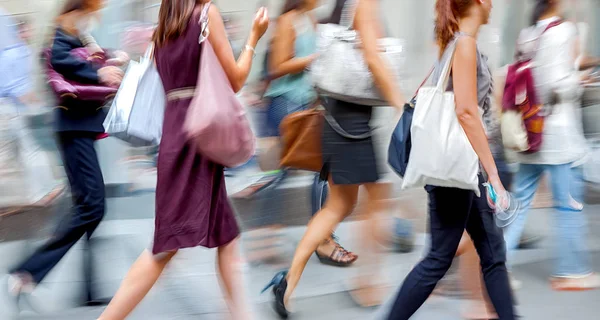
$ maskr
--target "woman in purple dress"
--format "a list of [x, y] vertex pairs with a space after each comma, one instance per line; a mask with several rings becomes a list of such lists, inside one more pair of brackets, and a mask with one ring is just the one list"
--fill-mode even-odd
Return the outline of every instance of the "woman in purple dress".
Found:
[[[238, 271], [238, 243], [239, 229], [232, 209], [228, 201], [222, 166], [210, 161], [198, 153], [195, 146], [189, 143], [183, 128], [183, 123], [193, 95], [199, 70], [201, 48], [199, 44], [200, 30], [198, 23], [202, 9], [210, 1], [204, 0], [163, 0], [159, 14], [158, 26], [153, 36], [155, 47], [155, 62], [167, 95], [167, 103], [158, 163], [158, 178], [156, 196], [155, 236], [152, 251], [145, 251], [133, 265], [114, 298], [101, 316], [102, 320], [125, 319], [152, 287], [167, 264], [179, 249], [200, 246], [211, 248], [217, 247], [218, 272], [229, 309], [234, 319], [245, 319], [249, 317], [242, 293], [243, 284]], [[227, 38], [222, 18], [217, 8], [213, 4], [208, 11], [210, 33], [208, 38], [235, 92], [242, 88], [250, 72], [255, 46], [268, 27], [267, 9], [261, 8], [257, 14], [245, 47], [238, 60], [234, 59], [233, 52]]]

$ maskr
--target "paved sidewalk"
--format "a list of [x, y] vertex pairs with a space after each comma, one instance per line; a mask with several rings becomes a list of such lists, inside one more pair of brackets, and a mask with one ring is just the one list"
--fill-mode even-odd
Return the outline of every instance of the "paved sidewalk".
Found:
[[[171, 319], [225, 319], [226, 311], [215, 274], [215, 251], [201, 248], [182, 250], [167, 269], [157, 285], [130, 318], [134, 320]], [[112, 296], [135, 259], [150, 244], [153, 228], [154, 194], [150, 192], [134, 196], [107, 199], [107, 216], [92, 238], [96, 286], [101, 296]], [[560, 293], [549, 290], [547, 277], [550, 273], [552, 252], [552, 237], [546, 237], [538, 249], [521, 251], [515, 257], [514, 275], [523, 282], [523, 289], [518, 292], [519, 310], [525, 319], [596, 319], [596, 305], [600, 298], [600, 290], [578, 293]], [[356, 266], [343, 269], [322, 265], [312, 256], [296, 293], [295, 308], [298, 312], [294, 318], [300, 320], [379, 319], [388, 306], [370, 310], [362, 309], [353, 304], [347, 292], [349, 286], [348, 282], [367, 261], [359, 258]], [[96, 319], [102, 308], [78, 308], [83, 298], [82, 245], [78, 243], [36, 291], [31, 307], [25, 304], [19, 319], [35, 320], [50, 319]], [[289, 226], [285, 229], [288, 251], [287, 256], [279, 266], [265, 265], [253, 266], [245, 265], [246, 285], [244, 289], [253, 302], [257, 320], [275, 319], [269, 305], [269, 294], [259, 295], [261, 289], [277, 271], [286, 266], [310, 216], [308, 187], [312, 178], [301, 175], [288, 180], [274, 197], [285, 203], [285, 213], [280, 216], [280, 222]], [[395, 190], [393, 202], [415, 221], [419, 234], [416, 250], [410, 254], [383, 253], [383, 270], [381, 280], [390, 285], [390, 296], [421, 256], [424, 249], [426, 220], [425, 210], [426, 200], [423, 190]], [[414, 319], [460, 319], [461, 302], [457, 300], [435, 297], [430, 299]], [[13, 241], [0, 243], [0, 276], [37, 246], [39, 242]], [[589, 220], [590, 242], [595, 270], [600, 270], [600, 205], [587, 205], [585, 211]], [[360, 221], [349, 221], [342, 224], [336, 232], [344, 246], [360, 255]], [[266, 214], [254, 198], [233, 200], [242, 227]], [[531, 213], [536, 229], [544, 235], [551, 234], [551, 209], [539, 209]], [[381, 230], [390, 226], [389, 215], [381, 220]], [[4, 301], [0, 301], [0, 320], [7, 320], [2, 314]], [[360, 218], [360, 207], [357, 214], [353, 219]], [[239, 185], [243, 182], [229, 180]]]
[[[226, 310], [215, 275], [214, 266], [214, 251], [198, 248], [183, 251], [175, 259], [157, 285], [130, 318], [134, 320], [171, 319], [224, 319]], [[576, 293], [559, 293], [550, 290], [546, 278], [550, 272], [551, 240], [546, 238], [539, 249], [518, 252], [514, 275], [523, 282], [523, 289], [518, 291], [519, 311], [526, 319], [597, 319], [597, 302], [600, 298], [600, 290]], [[372, 310], [362, 309], [353, 304], [347, 293], [347, 280], [355, 274], [357, 267], [341, 269], [322, 265], [312, 256], [298, 289], [295, 302], [296, 314], [295, 319], [327, 320], [348, 319], [379, 319], [388, 306]], [[96, 233], [94, 247], [97, 287], [106, 295], [113, 294], [122, 278], [139, 253], [148, 245], [152, 229], [153, 219], [131, 219], [127, 220], [109, 220], [103, 223]], [[36, 320], [49, 319], [94, 319], [101, 313], [102, 308], [76, 308], [82, 292], [81, 257], [81, 247], [76, 247], [56, 268], [37, 292], [33, 304], [40, 314], [24, 311], [19, 319]], [[259, 295], [260, 289], [279, 268], [267, 265], [245, 267], [247, 295], [252, 299], [257, 319], [275, 319], [268, 302], [269, 294]], [[425, 238], [420, 236], [420, 246], [411, 254], [397, 254], [389, 252], [384, 254], [384, 278], [393, 290], [397, 289], [402, 280], [421, 255]], [[461, 300], [432, 297], [413, 319], [460, 319]], [[596, 270], [600, 270], [600, 220], [597, 212], [600, 207], [592, 206], [587, 209], [592, 237], [593, 262]], [[338, 235], [351, 249], [361, 240], [354, 231], [361, 222], [346, 222], [339, 228]], [[299, 239], [304, 227], [292, 227], [285, 230], [291, 246]], [[9, 252], [8, 244], [1, 244], [2, 255]], [[548, 215], [548, 210], [538, 210], [535, 214]], [[17, 250], [19, 243], [11, 243], [12, 250]]]

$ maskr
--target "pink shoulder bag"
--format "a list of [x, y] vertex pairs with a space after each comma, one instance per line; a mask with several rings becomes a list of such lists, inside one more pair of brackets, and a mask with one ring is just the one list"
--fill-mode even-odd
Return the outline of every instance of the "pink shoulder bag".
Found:
[[211, 3], [209, 1], [202, 10], [199, 23], [202, 29], [199, 41], [202, 46], [199, 73], [194, 95], [186, 115], [184, 129], [191, 143], [197, 146], [198, 152], [212, 161], [221, 164], [226, 167], [234, 167], [246, 163], [255, 153], [255, 139], [243, 107], [232, 88], [228, 78], [208, 39], [208, 9]]

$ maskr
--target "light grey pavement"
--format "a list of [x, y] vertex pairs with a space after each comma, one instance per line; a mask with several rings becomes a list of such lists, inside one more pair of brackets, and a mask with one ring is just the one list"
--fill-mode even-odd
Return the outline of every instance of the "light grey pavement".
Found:
[[[135, 320], [168, 319], [226, 319], [226, 311], [214, 270], [215, 251], [200, 248], [182, 250], [168, 268], [156, 286], [129, 319]], [[107, 217], [95, 234], [93, 244], [96, 286], [103, 297], [112, 295], [134, 260], [149, 245], [153, 228], [153, 193], [133, 197], [109, 199]], [[576, 293], [551, 292], [547, 280], [551, 267], [552, 239], [547, 236], [538, 249], [519, 251], [513, 274], [523, 282], [523, 288], [517, 292], [520, 313], [527, 319], [598, 319], [598, 302], [600, 298], [600, 290]], [[312, 256], [297, 290], [294, 308], [298, 311], [293, 319], [377, 319], [387, 310], [387, 304], [378, 309], [362, 309], [353, 304], [347, 293], [348, 282], [365, 262], [359, 258], [357, 266], [341, 269], [322, 265]], [[82, 248], [81, 243], [65, 257], [36, 292], [29, 305], [25, 303], [18, 319], [36, 320], [47, 319], [96, 319], [102, 308], [78, 308], [83, 297]], [[252, 266], [245, 264], [246, 292], [252, 300], [257, 320], [275, 319], [268, 302], [271, 296], [258, 294], [273, 274], [288, 263], [284, 262], [281, 266], [264, 265]], [[425, 236], [420, 234], [416, 250], [410, 254], [383, 253], [383, 280], [395, 291], [413, 265], [417, 262], [424, 249]], [[461, 300], [432, 297], [413, 319], [460, 319]], [[5, 273], [16, 261], [39, 244], [22, 241], [0, 242], [0, 274]], [[585, 210], [590, 222], [590, 244], [595, 269], [600, 271], [600, 205], [588, 205]], [[360, 220], [342, 223], [337, 233], [344, 245], [353, 250], [360, 245]], [[548, 219], [552, 212], [547, 209], [539, 209], [531, 214], [537, 218], [539, 230], [547, 235], [553, 222]], [[284, 229], [290, 252], [302, 235], [304, 226], [294, 226]], [[1, 314], [4, 304], [0, 304], [0, 320], [7, 320]], [[245, 216], [239, 212], [242, 225]], [[425, 219], [422, 214], [418, 220], [422, 223]]]

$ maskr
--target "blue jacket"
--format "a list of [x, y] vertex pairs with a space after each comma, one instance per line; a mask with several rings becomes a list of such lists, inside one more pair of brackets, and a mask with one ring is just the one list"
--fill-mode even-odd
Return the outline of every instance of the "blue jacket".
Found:
[[[56, 31], [53, 42], [51, 52], [51, 63], [54, 69], [66, 78], [83, 83], [98, 83], [99, 79], [97, 73], [98, 69], [89, 62], [80, 60], [70, 53], [74, 49], [84, 47], [84, 46], [78, 37], [68, 33], [59, 27]], [[84, 101], [73, 99], [64, 102], [60, 105], [56, 107], [56, 130], [60, 132], [69, 131], [96, 132], [100, 133], [104, 132], [103, 123], [106, 113], [103, 103], [97, 102]]]

